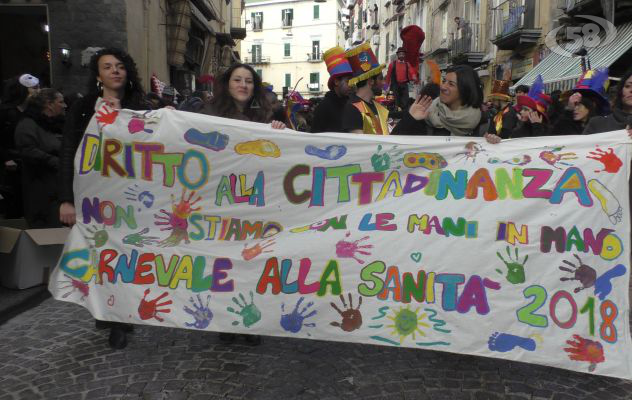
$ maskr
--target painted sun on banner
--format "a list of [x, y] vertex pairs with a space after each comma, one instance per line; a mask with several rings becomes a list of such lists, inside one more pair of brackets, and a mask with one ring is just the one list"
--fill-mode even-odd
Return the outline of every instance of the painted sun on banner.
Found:
[[48, 286], [56, 299], [79, 303], [97, 319], [200, 330], [294, 337], [438, 350], [528, 362], [596, 374], [632, 379], [632, 368], [628, 294], [630, 226], [629, 193], [630, 140], [624, 131], [590, 136], [563, 136], [514, 140], [492, 145], [478, 138], [432, 137], [381, 137], [336, 133], [313, 135], [274, 129], [264, 125], [167, 110], [140, 112], [101, 109], [89, 125], [75, 158], [75, 203], [78, 218]]

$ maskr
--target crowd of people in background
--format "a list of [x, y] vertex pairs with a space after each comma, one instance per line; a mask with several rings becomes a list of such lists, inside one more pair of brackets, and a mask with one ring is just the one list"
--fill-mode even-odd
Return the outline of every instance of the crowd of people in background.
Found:
[[[632, 69], [620, 79], [612, 103], [607, 97], [608, 70], [587, 70], [573, 89], [566, 93], [545, 94], [543, 81], [538, 77], [531, 87], [517, 86], [514, 98], [509, 93], [509, 82], [497, 81], [486, 101], [478, 75], [470, 66], [455, 65], [418, 88], [415, 98], [408, 98], [410, 84], [420, 80], [402, 56], [406, 50], [398, 49], [399, 58], [389, 67], [385, 81], [382, 71], [386, 66], [379, 64], [369, 45], [366, 43], [350, 50], [334, 47], [323, 54], [329, 72], [328, 91], [324, 98], [305, 100], [297, 92], [291, 92], [282, 100], [250, 65], [238, 63], [232, 66], [214, 80], [213, 91], [203, 90], [180, 94], [173, 87], [165, 87], [161, 93], [145, 93], [133, 59], [121, 49], [104, 48], [93, 56], [89, 66], [89, 77], [84, 94], [64, 94], [53, 88], [41, 88], [38, 78], [27, 73], [5, 81], [0, 113], [0, 213], [6, 218], [24, 218], [32, 229], [74, 225], [76, 218], [73, 188], [75, 153], [96, 110], [104, 103], [115, 110], [123, 108], [138, 110], [169, 108], [227, 118], [268, 124], [275, 129], [291, 128], [307, 132], [345, 132], [363, 134], [485, 137], [490, 144], [505, 139], [537, 136], [591, 134], [628, 128], [632, 121]], [[130, 325], [97, 321], [97, 328], [110, 328], [110, 345], [114, 348], [125, 348], [127, 333], [133, 329]], [[257, 336], [247, 336], [246, 340], [255, 346], [262, 340]], [[235, 341], [235, 335], [222, 333], [222, 341]]]

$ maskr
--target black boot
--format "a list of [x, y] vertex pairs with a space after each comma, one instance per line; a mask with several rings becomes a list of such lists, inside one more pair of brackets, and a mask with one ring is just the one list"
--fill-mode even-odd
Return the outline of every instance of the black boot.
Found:
[[126, 334], [125, 330], [120, 327], [112, 327], [110, 331], [109, 342], [111, 348], [118, 350], [124, 349], [127, 345], [127, 341]]

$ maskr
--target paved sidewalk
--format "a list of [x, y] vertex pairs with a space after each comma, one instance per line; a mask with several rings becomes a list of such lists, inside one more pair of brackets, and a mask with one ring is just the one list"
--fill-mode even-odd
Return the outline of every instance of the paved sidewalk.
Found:
[[96, 331], [90, 314], [80, 306], [48, 299], [36, 307], [17, 316], [0, 327], [0, 399], [188, 399], [192, 400], [213, 399], [472, 399], [632, 399], [632, 382], [521, 363], [423, 350], [281, 338], [266, 338], [262, 346], [250, 347], [241, 342], [228, 346], [220, 343], [217, 334], [137, 325], [125, 351], [112, 351], [107, 344], [108, 330]]

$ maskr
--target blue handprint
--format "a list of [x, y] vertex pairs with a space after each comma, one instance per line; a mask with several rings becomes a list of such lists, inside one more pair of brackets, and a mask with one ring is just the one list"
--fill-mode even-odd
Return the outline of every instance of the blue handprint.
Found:
[[338, 160], [346, 154], [347, 150], [346, 146], [340, 145], [332, 145], [328, 146], [323, 149], [317, 147], [312, 145], [307, 145], [305, 148], [305, 154], [316, 156], [323, 159], [330, 160]]
[[[309, 302], [299, 313], [299, 308], [301, 304], [304, 300], [304, 297], [301, 297], [296, 304], [294, 309], [291, 313], [285, 314], [281, 316], [280, 324], [283, 329], [290, 332], [295, 333], [299, 332], [303, 326], [310, 327], [314, 327], [317, 325], [314, 323], [304, 323], [304, 319], [305, 320], [317, 314], [316, 310], [311, 311], [309, 314], [305, 315], [309, 308], [315, 304], [313, 302]], [[285, 312], [284, 306], [286, 305], [282, 304], [282, 312]]]
[[197, 329], [204, 329], [208, 327], [213, 317], [213, 314], [209, 307], [211, 297], [212, 296], [208, 295], [206, 305], [203, 305], [200, 295], [201, 294], [197, 294], [198, 303], [196, 304], [195, 300], [191, 296], [190, 301], [194, 309], [190, 309], [189, 307], [185, 306], [184, 311], [191, 315], [195, 319], [195, 323], [189, 323], [185, 322], [185, 326], [189, 327], [193, 327]]
[[616, 277], [623, 276], [626, 272], [626, 268], [623, 264], [619, 264], [604, 273], [597, 278], [594, 285], [594, 293], [599, 299], [603, 301], [612, 290], [612, 285], [611, 280]]

